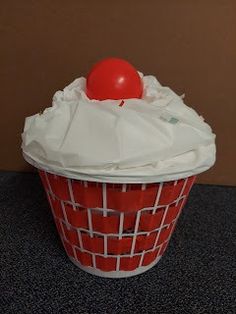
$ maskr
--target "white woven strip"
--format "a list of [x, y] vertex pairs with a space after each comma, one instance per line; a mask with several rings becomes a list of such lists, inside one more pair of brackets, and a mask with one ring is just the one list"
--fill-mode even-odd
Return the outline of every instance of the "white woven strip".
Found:
[[119, 216], [119, 237], [117, 238], [121, 239], [123, 234], [123, 230], [124, 216], [124, 212], [121, 212]]
[[92, 263], [94, 268], [96, 268], [96, 262], [95, 253], [91, 252], [90, 253], [92, 256]]
[[[180, 208], [178, 216], [179, 216], [184, 206], [184, 202], [186, 198], [187, 197], [185, 197], [181, 199], [181, 203], [182, 201]], [[178, 218], [179, 217], [175, 218], [178, 219]], [[179, 204], [179, 199], [178, 202]]]
[[81, 233], [79, 229], [77, 229], [77, 233], [79, 242], [79, 245], [82, 251], [83, 251], [83, 245]]
[[[119, 234], [118, 238], [119, 240], [122, 239], [123, 232], [124, 216], [124, 212], [121, 212], [119, 216]], [[116, 271], [119, 271], [120, 265], [120, 255], [118, 255], [117, 258], [116, 267]]]
[[104, 239], [104, 256], [107, 257], [107, 235], [104, 234], [103, 241]]
[[69, 192], [70, 197], [73, 209], [74, 210], [76, 210], [76, 208], [74, 196], [71, 182], [71, 179], [67, 179], [67, 181]]
[[[103, 203], [102, 201], [103, 205], [103, 217], [107, 217], [107, 209], [106, 211], [107, 203], [107, 196], [106, 183], [103, 183], [102, 186], [102, 195]], [[105, 234], [103, 235], [104, 247], [104, 256], [107, 257], [107, 235]]]
[[[87, 209], [88, 219], [89, 233], [91, 238], [93, 238], [93, 229], [92, 222], [91, 209], [89, 208]], [[93, 267], [97, 268], [96, 267], [96, 263], [95, 254], [94, 252], [90, 252], [90, 253], [92, 256], [92, 261]]]
[[[181, 213], [182, 213], [182, 210], [184, 206], [184, 199], [187, 197], [184, 197], [181, 199], [182, 203], [180, 206], [178, 214], [174, 220], [172, 222], [174, 225], [175, 226]], [[179, 204], [179, 199], [176, 203], [177, 207]]]
[[64, 204], [64, 202], [62, 201], [60, 201], [61, 206], [63, 213], [64, 218], [65, 218], [66, 225], [70, 225], [68, 221], [68, 219]]
[[126, 192], [127, 190], [127, 184], [122, 184], [122, 192]]
[[[68, 188], [71, 201], [72, 202], [69, 202], [72, 207], [75, 212], [76, 210], [76, 203], [74, 198], [73, 187], [72, 189], [71, 179], [67, 179]], [[79, 242], [79, 244], [82, 250], [83, 250], [83, 243], [80, 229], [78, 228], [76, 228]], [[67, 217], [66, 214], [65, 208], [64, 206], [64, 202], [63, 204], [63, 212], [66, 217]], [[66, 221], [68, 224], [68, 219]]]
[[171, 233], [166, 240], [161, 244], [156, 246], [150, 250], [148, 251], [154, 251], [159, 248], [159, 251], [161, 247], [167, 242], [169, 242], [172, 235]]
[[[172, 229], [173, 228], [174, 230], [175, 225], [176, 225], [180, 215], [181, 215], [182, 210], [184, 205], [184, 198], [182, 198], [182, 203], [179, 210], [178, 214], [175, 219], [175, 220], [172, 221], [173, 225]], [[170, 234], [170, 236], [169, 239], [171, 236]]]
[[179, 198], [182, 196], [187, 184], [189, 178], [185, 178], [187, 179], [184, 179], [184, 183], [180, 193]]
[[160, 227], [155, 240], [154, 244], [154, 248], [155, 248], [159, 239], [162, 228], [163, 230], [165, 218], [167, 214], [169, 207], [169, 205], [167, 205], [164, 211], [164, 212], [161, 223]]
[[160, 198], [163, 186], [163, 182], [160, 182], [157, 192], [156, 199], [154, 205], [153, 213], [155, 213], [156, 208], [158, 205]]
[[61, 220], [62, 219], [58, 219], [59, 223], [60, 224], [63, 236], [64, 240], [65, 238], [68, 243], [69, 243], [68, 239], [66, 237], [64, 229], [63, 224]]
[[[104, 245], [104, 254], [106, 258], [107, 255], [107, 235], [105, 234], [103, 235]], [[103, 212], [103, 216], [106, 217], [107, 217], [107, 211], [104, 210]], [[104, 193], [106, 198], [106, 190], [105, 193], [103, 191], [103, 195], [104, 197]]]
[[140, 219], [141, 211], [138, 211], [136, 214], [136, 218], [134, 231], [132, 243], [130, 255], [132, 257], [134, 253], [136, 242], [137, 235]]
[[88, 223], [89, 231], [88, 229], [91, 238], [93, 238], [93, 233], [92, 222], [91, 209], [89, 208], [87, 209], [88, 219]]
[[120, 255], [117, 256], [116, 265], [116, 271], [119, 271], [120, 269]]
[[77, 257], [76, 253], [76, 249], [74, 245], [70, 245], [72, 246], [73, 253], [75, 258], [76, 257]]
[[107, 196], [106, 183], [103, 183], [102, 186], [102, 191], [103, 205], [103, 210], [106, 209], [107, 209]]
[[141, 267], [143, 262], [144, 256], [146, 252], [147, 251], [143, 251], [140, 259], [139, 266], [140, 267]]
[[52, 212], [55, 222], [56, 222], [56, 219], [60, 225], [62, 231], [62, 235], [58, 232], [61, 238], [63, 235], [63, 238], [67, 240], [65, 232], [63, 226], [63, 221], [66, 225], [66, 219], [68, 222], [67, 217], [68, 216], [64, 214], [64, 211], [63, 213], [65, 218], [65, 221], [61, 219], [57, 218], [56, 217], [53, 206], [51, 200], [50, 195], [52, 196], [53, 194], [48, 193], [50, 192], [48, 191], [45, 192], [47, 193], [49, 202]]
[[179, 203], [181, 201], [179, 200], [183, 200], [181, 199], [187, 197], [184, 195], [183, 194], [184, 191], [188, 181], [188, 178], [186, 178], [185, 180], [184, 178], [184, 183], [179, 196], [177, 200], [174, 202], [176, 202], [176, 206], [178, 206]]

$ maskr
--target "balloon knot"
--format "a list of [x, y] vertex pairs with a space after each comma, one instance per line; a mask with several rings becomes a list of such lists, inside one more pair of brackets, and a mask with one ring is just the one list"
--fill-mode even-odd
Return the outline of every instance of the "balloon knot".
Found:
[[119, 105], [121, 108], [123, 106], [125, 102], [123, 101], [125, 100], [122, 100]]

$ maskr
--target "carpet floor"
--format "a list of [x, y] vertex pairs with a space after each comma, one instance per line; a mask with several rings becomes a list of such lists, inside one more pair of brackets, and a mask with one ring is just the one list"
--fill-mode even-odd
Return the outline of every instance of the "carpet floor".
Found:
[[69, 261], [60, 242], [46, 198], [37, 174], [6, 172], [0, 172], [0, 313], [25, 314], [31, 313], [44, 314], [50, 313], [115, 314], [138, 314], [179, 313], [184, 314], [217, 313], [232, 314], [236, 313], [236, 188], [230, 187], [203, 185], [194, 185], [189, 200], [182, 213], [167, 251], [159, 263], [149, 271], [138, 276], [124, 279], [107, 279], [93, 276], [82, 271]]

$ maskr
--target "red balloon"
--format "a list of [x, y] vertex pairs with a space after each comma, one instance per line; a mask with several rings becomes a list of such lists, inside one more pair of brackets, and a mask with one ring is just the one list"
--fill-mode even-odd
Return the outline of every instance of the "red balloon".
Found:
[[110, 99], [119, 99], [140, 98], [142, 97], [143, 87], [142, 81], [138, 73], [134, 67], [129, 63], [123, 59], [115, 58], [107, 58], [95, 64], [92, 68], [87, 77], [86, 86], [86, 92], [87, 96], [91, 99], [101, 100]]

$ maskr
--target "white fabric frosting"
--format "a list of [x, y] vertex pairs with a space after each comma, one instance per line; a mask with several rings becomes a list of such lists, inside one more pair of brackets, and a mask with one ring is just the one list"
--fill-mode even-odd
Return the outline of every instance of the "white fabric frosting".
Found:
[[184, 104], [182, 98], [175, 94], [170, 88], [161, 86], [154, 76], [144, 76], [140, 73], [144, 86], [143, 99], [131, 99], [125, 100], [123, 106], [119, 106], [122, 100], [108, 100], [100, 101], [88, 99], [84, 91], [86, 82], [86, 78], [78, 78], [63, 90], [54, 94], [52, 107], [45, 109], [43, 113], [26, 118], [24, 130], [22, 137], [23, 141], [22, 145], [23, 155], [27, 161], [38, 168], [67, 177], [92, 181], [128, 183], [144, 183], [174, 180], [203, 172], [212, 166], [215, 161], [215, 136], [209, 126], [195, 111]]

